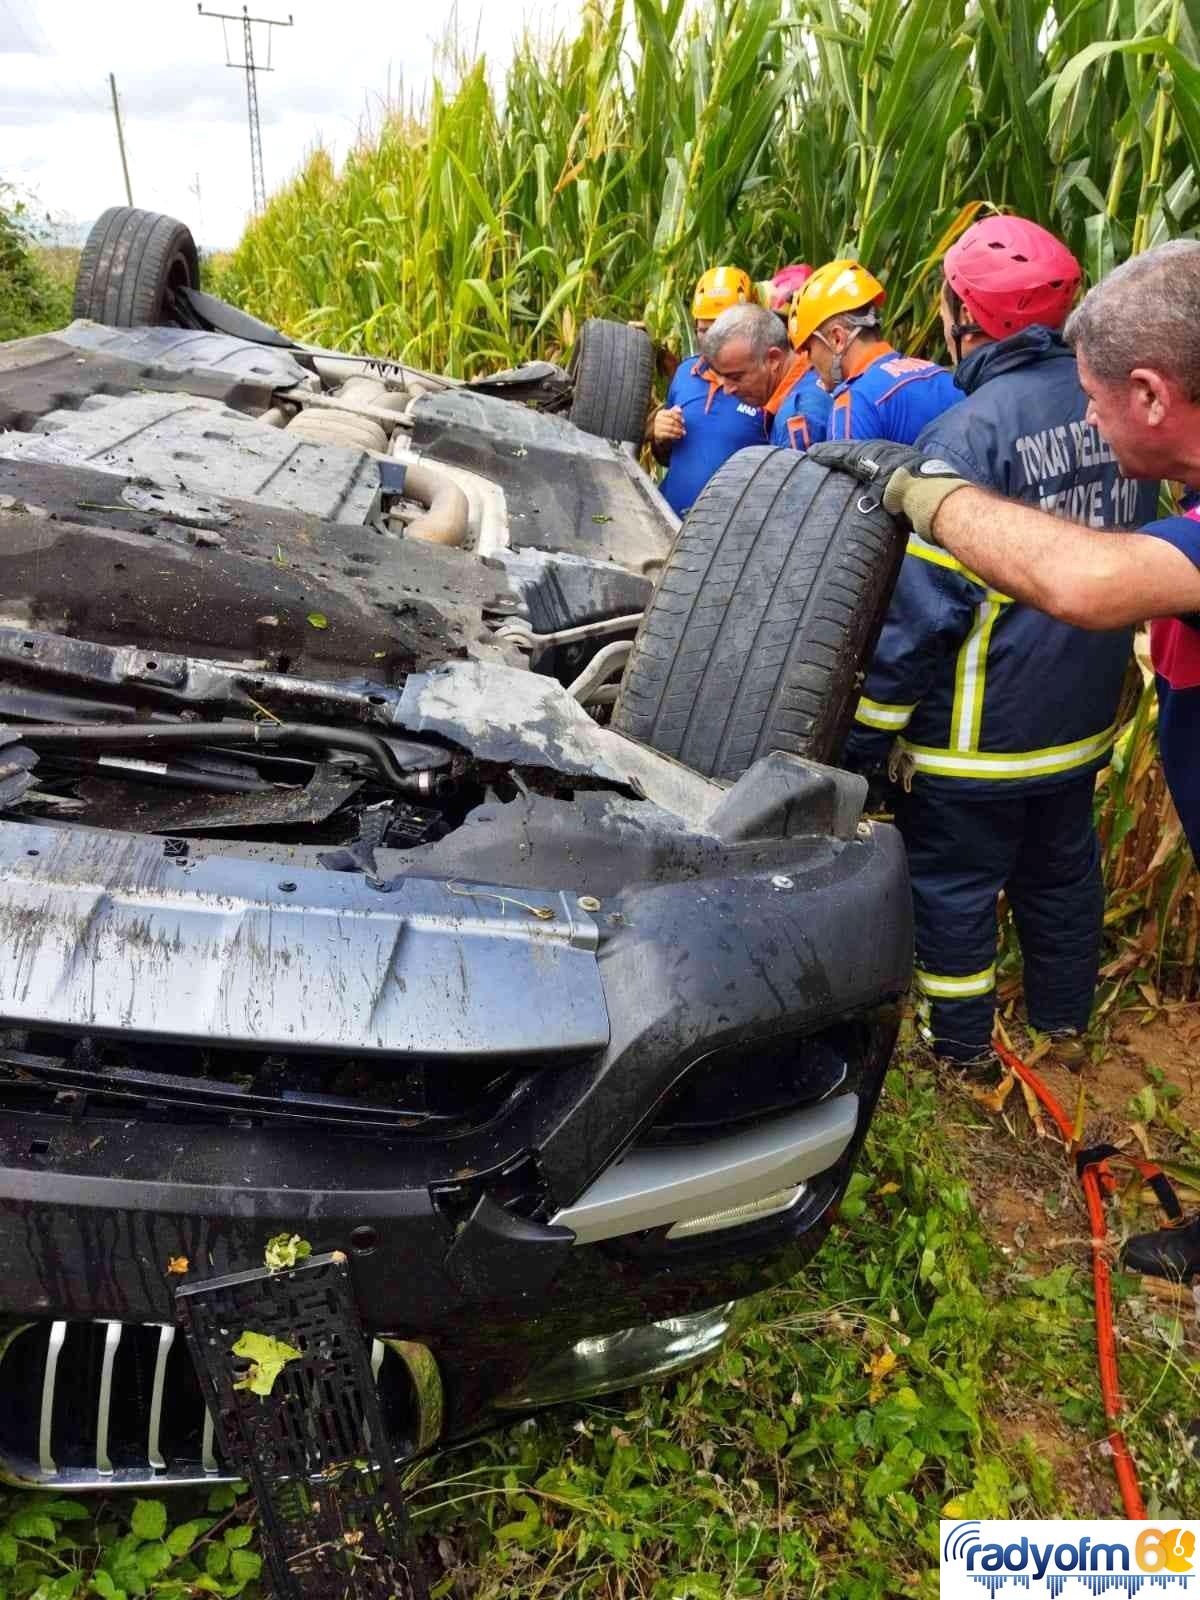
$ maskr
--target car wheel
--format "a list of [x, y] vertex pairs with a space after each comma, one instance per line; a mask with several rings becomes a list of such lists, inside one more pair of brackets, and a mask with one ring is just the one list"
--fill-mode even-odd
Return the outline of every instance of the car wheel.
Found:
[[740, 451], [721, 468], [692, 507], [681, 528], [637, 635], [612, 717], [613, 727], [712, 777], [734, 779], [772, 749], [826, 762], [837, 759], [853, 714], [864, 664], [873, 650], [904, 550], [901, 527], [855, 479], [821, 467], [792, 451], [755, 446]]
[[120, 328], [174, 323], [170, 298], [175, 288], [199, 288], [199, 260], [190, 229], [170, 216], [129, 207], [111, 207], [102, 214], [92, 228], [81, 255], [73, 302], [73, 315]]
[[653, 346], [644, 330], [608, 320], [590, 319], [581, 328], [572, 364], [574, 391], [570, 414], [571, 420], [581, 430], [607, 439], [642, 443], [653, 372]]

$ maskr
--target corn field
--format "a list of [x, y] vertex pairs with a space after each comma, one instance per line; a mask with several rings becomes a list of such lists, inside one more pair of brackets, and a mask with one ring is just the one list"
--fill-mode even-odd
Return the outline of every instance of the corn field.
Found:
[[[886, 282], [891, 339], [935, 358], [937, 267], [945, 248], [984, 207], [1012, 208], [1058, 232], [1082, 259], [1089, 282], [1123, 258], [1200, 224], [1200, 0], [701, 0], [586, 0], [575, 35], [525, 40], [502, 73], [447, 41], [443, 79], [425, 104], [394, 103], [337, 171], [318, 149], [245, 234], [217, 287], [251, 311], [313, 341], [381, 353], [467, 375], [534, 356], [566, 357], [582, 319], [595, 314], [642, 321], [661, 344], [689, 349], [688, 295], [705, 265], [733, 261], [761, 280], [787, 261], [858, 255]], [[1098, 789], [1114, 950], [1106, 999], [1132, 978], [1150, 1003], [1190, 993], [1200, 924], [1200, 886], [1165, 792], [1155, 754], [1153, 690], [1137, 684], [1112, 767]]]

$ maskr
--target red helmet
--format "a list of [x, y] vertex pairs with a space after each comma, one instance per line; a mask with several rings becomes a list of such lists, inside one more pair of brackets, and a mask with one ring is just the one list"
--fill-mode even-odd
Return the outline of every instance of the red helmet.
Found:
[[813, 268], [806, 263], [795, 263], [779, 269], [769, 281], [767, 297], [762, 300], [771, 309], [786, 314], [795, 295], [813, 273]]
[[1065, 245], [1038, 224], [1016, 216], [998, 215], [981, 219], [966, 230], [944, 256], [944, 271], [946, 280], [980, 330], [999, 340], [1035, 323], [1058, 329], [1065, 322], [1081, 278], [1081, 267]]

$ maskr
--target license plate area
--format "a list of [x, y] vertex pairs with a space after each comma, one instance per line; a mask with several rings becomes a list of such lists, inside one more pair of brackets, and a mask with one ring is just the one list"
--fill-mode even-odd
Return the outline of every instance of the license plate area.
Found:
[[[406, 1511], [344, 1255], [336, 1251], [277, 1272], [259, 1268], [181, 1286], [176, 1295], [177, 1312], [227, 1458], [247, 1478], [257, 1496], [264, 1546], [277, 1600], [299, 1600], [315, 1594], [338, 1600], [423, 1600], [427, 1591], [411, 1550]], [[248, 1363], [231, 1348], [249, 1331], [280, 1341], [297, 1353], [277, 1370], [269, 1394], [258, 1394], [245, 1386]]]

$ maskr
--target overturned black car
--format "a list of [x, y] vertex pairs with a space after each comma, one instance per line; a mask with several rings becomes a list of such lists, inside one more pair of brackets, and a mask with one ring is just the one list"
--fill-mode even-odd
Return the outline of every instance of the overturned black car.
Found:
[[898, 836], [861, 818], [865, 785], [832, 765], [900, 555], [892, 520], [856, 486], [787, 452], [753, 449], [731, 460], [680, 528], [635, 459], [650, 383], [649, 343], [638, 329], [591, 324], [572, 373], [541, 364], [471, 384], [293, 341], [200, 292], [190, 235], [170, 219], [118, 207], [101, 218], [84, 255], [73, 324], [0, 349], [0, 1469], [7, 1481], [69, 1489], [180, 1484], [234, 1472], [181, 1324], [177, 1291], [261, 1267], [268, 1239], [296, 1233], [346, 1272], [393, 1454], [401, 1458], [543, 1405], [678, 1371], [720, 1345], [735, 1301], [793, 1273], [822, 1239], [862, 1143], [892, 1047], [910, 960], [909, 890]]

